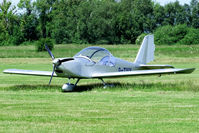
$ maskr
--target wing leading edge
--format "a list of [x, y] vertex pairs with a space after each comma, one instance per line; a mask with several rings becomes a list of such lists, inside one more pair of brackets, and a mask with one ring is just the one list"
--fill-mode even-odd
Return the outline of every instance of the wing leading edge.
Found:
[[161, 69], [145, 70], [137, 70], [133, 71], [119, 72], [114, 72], [100, 73], [96, 73], [92, 75], [92, 78], [110, 78], [119, 77], [134, 76], [148, 75], [152, 75], [167, 74], [187, 74], [192, 73], [195, 69], [196, 68], [180, 69], [175, 69], [171, 68], [169, 69]]
[[[41, 76], [51, 76], [52, 72], [50, 71], [43, 71], [29, 70], [15, 69], [7, 69], [3, 71], [3, 73], [12, 74], [28, 75]], [[54, 75], [52, 76], [57, 76], [54, 72]]]

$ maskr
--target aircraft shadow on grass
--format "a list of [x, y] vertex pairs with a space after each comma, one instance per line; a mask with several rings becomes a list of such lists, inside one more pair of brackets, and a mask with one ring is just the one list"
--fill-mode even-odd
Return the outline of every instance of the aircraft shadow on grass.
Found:
[[[104, 88], [104, 86], [103, 85], [99, 83], [96, 83], [84, 85], [75, 86], [77, 87], [71, 92], [80, 92], [91, 91], [95, 89], [98, 90], [114, 91], [121, 90], [142, 90], [149, 91], [153, 90], [166, 91], [199, 91], [198, 86], [194, 85], [193, 82], [189, 81], [185, 82], [169, 83], [164, 83], [160, 82], [154, 83], [148, 83], [143, 81], [139, 83], [126, 83], [112, 82], [108, 83], [108, 87]], [[61, 92], [60, 85], [50, 85], [52, 86], [46, 85], [15, 85], [10, 87], [4, 88], [7, 90], [17, 91], [24, 90], [30, 90], [28, 91], [35, 90], [51, 90], [53, 91], [60, 90]]]
[[[8, 87], [3, 89], [5, 90], [9, 90], [16, 91], [25, 90], [29, 91], [36, 90], [60, 90], [61, 92], [60, 87], [62, 86], [58, 85], [49, 85], [51, 86], [47, 85], [15, 85], [13, 86]], [[76, 88], [71, 92], [78, 92], [91, 91], [95, 88], [103, 88], [103, 85], [101, 84], [90, 84], [88, 85], [82, 85], [76, 86]], [[119, 86], [119, 83], [118, 84]]]

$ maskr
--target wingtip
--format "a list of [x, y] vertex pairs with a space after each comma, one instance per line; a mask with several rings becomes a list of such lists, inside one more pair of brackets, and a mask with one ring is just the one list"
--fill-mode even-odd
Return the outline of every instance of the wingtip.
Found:
[[179, 72], [179, 73], [183, 73], [188, 74], [192, 73], [196, 68], [186, 68], [188, 69], [184, 69], [180, 71]]
[[3, 69], [3, 73], [7, 73], [9, 69], [5, 69], [4, 71]]
[[192, 72], [196, 70], [196, 68], [191, 68]]

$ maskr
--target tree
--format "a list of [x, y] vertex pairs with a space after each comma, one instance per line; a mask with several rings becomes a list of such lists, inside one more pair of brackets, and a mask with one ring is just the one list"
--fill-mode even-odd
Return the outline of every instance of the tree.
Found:
[[198, 2], [198, 0], [191, 0], [190, 5], [190, 6], [193, 11], [193, 8], [197, 6]]
[[[170, 3], [166, 5], [165, 8], [165, 18], [163, 24], [166, 25], [175, 25], [176, 23], [176, 17], [177, 11], [175, 7], [175, 4], [174, 3]], [[179, 3], [178, 0], [177, 2]]]
[[34, 6], [33, 5], [32, 0], [20, 0], [20, 2], [18, 4], [19, 9], [25, 9], [26, 11], [25, 15], [26, 14], [28, 16], [30, 16], [31, 15], [33, 10], [34, 10]]
[[176, 14], [175, 13], [176, 17], [175, 15], [176, 19], [175, 17], [175, 25], [177, 25], [187, 23], [187, 19], [188, 19], [186, 15], [188, 14], [186, 14], [187, 12], [184, 8], [184, 6], [180, 5], [180, 4], [177, 0], [175, 3], [174, 1], [174, 6]]
[[171, 45], [177, 44], [179, 42], [185, 37], [188, 32], [188, 27], [184, 24], [182, 25], [178, 25], [174, 26], [168, 25], [157, 28], [154, 33], [155, 35], [155, 44], [159, 44], [160, 45], [164, 44]]
[[6, 42], [7, 41], [8, 41], [10, 36], [13, 35], [14, 31], [15, 25], [17, 25], [17, 18], [15, 14], [16, 12], [16, 8], [11, 6], [12, 3], [6, 0], [2, 0], [4, 1], [0, 4], [0, 21], [1, 19], [0, 26], [1, 30], [0, 31], [1, 31], [0, 36], [0, 40], [1, 44], [0, 45], [4, 45]]
[[117, 20], [117, 27], [118, 25], [117, 33], [121, 41], [121, 43], [135, 43], [136, 38], [142, 33], [145, 32], [151, 32], [153, 28], [153, 23], [152, 19], [153, 19], [152, 15], [153, 9], [153, 5], [151, 1], [152, 0], [122, 0], [120, 4], [119, 2], [119, 8]]
[[165, 18], [165, 11], [164, 7], [159, 4], [160, 3], [155, 3], [153, 9], [154, 21], [154, 25], [155, 27], [159, 27], [162, 26]]
[[12, 30], [14, 23], [16, 19], [15, 12], [16, 14], [15, 5], [13, 8], [11, 5], [12, 3], [6, 0], [2, 0], [4, 1], [0, 4], [0, 11], [1, 9], [0, 15], [0, 19], [2, 20], [1, 22], [3, 26], [6, 31], [10, 35], [12, 34]]
[[[46, 38], [47, 37], [47, 27], [48, 23], [52, 22], [51, 21], [51, 17], [50, 15], [53, 9], [53, 5], [55, 1], [56, 0], [37, 0], [34, 4], [36, 5], [36, 9], [38, 14], [39, 14], [40, 25], [39, 29], [40, 27], [41, 33], [43, 38]], [[50, 32], [48, 32], [49, 34], [50, 34]], [[48, 37], [49, 36], [51, 35], [48, 35]]]
[[34, 4], [33, 6], [32, 0], [20, 0], [20, 2], [18, 4], [19, 9], [24, 10], [25, 8], [25, 14], [23, 11], [23, 13], [20, 17], [21, 21], [20, 22], [20, 28], [23, 34], [24, 40], [29, 41], [35, 40], [38, 39], [37, 28], [38, 24], [38, 20], [35, 13], [34, 8]]
[[192, 26], [195, 28], [199, 28], [199, 2], [197, 2], [193, 0], [192, 0], [195, 5], [190, 6], [192, 7]]
[[78, 15], [77, 11], [80, 10], [77, 8], [83, 8], [81, 7], [80, 7], [80, 3], [84, 1], [80, 0], [59, 0], [61, 1], [56, 1], [54, 4], [54, 10], [53, 10], [51, 15], [53, 16], [52, 19], [52, 24], [53, 22], [52, 29], [52, 34], [53, 40], [54, 38], [57, 43], [70, 43], [74, 42], [78, 43], [77, 41], [79, 37], [78, 37], [79, 32], [78, 31], [80, 23], [77, 21], [81, 19], [80, 18], [81, 14]]
[[[117, 41], [116, 36], [114, 31], [115, 21], [114, 21], [117, 14], [115, 2], [113, 1], [98, 1], [94, 0], [91, 2], [86, 2], [88, 6], [83, 8], [83, 10], [80, 10], [79, 14], [81, 14], [79, 23], [78, 23], [80, 35], [81, 39], [83, 35], [89, 43], [107, 43], [105, 44], [116, 43]], [[86, 26], [87, 27], [82, 27], [82, 23]], [[87, 36], [84, 36], [85, 31], [87, 34]], [[85, 16], [85, 12], [86, 13], [87, 15], [87, 19]], [[87, 9], [85, 8], [89, 7], [89, 12]], [[87, 14], [86, 11], [86, 10], [88, 11]], [[94, 7], [96, 8], [91, 8]]]
[[190, 5], [186, 4], [183, 6], [183, 10], [185, 18], [185, 19], [184, 23], [188, 26], [191, 26], [192, 22], [191, 12], [191, 8]]

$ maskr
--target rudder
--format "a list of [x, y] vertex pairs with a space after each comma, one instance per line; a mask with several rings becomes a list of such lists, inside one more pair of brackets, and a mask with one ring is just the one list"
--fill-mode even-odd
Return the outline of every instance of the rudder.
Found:
[[145, 36], [142, 43], [137, 55], [135, 60], [134, 63], [139, 64], [146, 64], [154, 60], [154, 54], [155, 48], [154, 39], [154, 35], [148, 35], [146, 36]]

